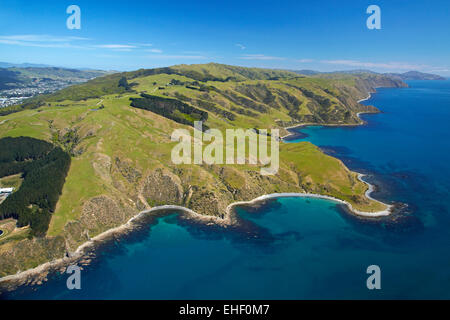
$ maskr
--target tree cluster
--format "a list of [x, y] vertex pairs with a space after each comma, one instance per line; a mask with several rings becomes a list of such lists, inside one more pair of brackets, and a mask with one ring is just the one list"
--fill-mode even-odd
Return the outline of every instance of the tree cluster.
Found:
[[60, 148], [44, 141], [26, 137], [20, 137], [16, 138], [8, 138], [0, 139], [0, 177], [21, 173], [23, 180], [21, 187], [15, 192], [10, 195], [4, 202], [0, 204], [0, 219], [13, 218], [18, 220], [17, 224], [19, 228], [30, 224], [32, 236], [44, 236], [48, 228], [51, 216], [54, 211], [63, 187], [68, 172], [70, 167], [71, 159], [69, 155]]
[[[179, 123], [194, 126], [194, 121], [199, 121], [206, 122], [208, 118], [208, 112], [196, 108], [181, 101], [175, 99], [159, 97], [160, 96], [154, 96], [142, 93], [140, 98], [130, 98], [132, 107], [148, 110], [163, 116]], [[204, 131], [208, 129], [204, 124], [203, 126]]]

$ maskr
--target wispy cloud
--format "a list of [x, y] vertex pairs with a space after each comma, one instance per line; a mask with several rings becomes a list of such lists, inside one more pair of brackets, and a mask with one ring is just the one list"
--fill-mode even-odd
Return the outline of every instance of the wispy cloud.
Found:
[[121, 58], [121, 56], [120, 55], [110, 54], [95, 54], [92, 56], [99, 58], [108, 58], [106, 59], [115, 58]]
[[421, 70], [430, 66], [425, 65], [421, 65], [413, 64], [402, 62], [366, 62], [355, 60], [321, 60], [322, 63], [347, 66], [355, 67], [372, 68], [376, 68], [392, 70]]
[[34, 35], [31, 34], [27, 35], [16, 35], [0, 36], [0, 39], [5, 40], [17, 41], [30, 42], [67, 42], [81, 40], [90, 40], [92, 39], [81, 37], [77, 37], [71, 36], [67, 37], [63, 36], [41, 35]]
[[[129, 52], [135, 49], [151, 47], [153, 45], [148, 43], [134, 44], [120, 44], [115, 43], [111, 44], [92, 44], [92, 39], [83, 37], [67, 36], [39, 35], [35, 34], [30, 34], [26, 35], [0, 35], [0, 44], [34, 47], [49, 48], [67, 48], [90, 49], [105, 49], [117, 52]], [[153, 49], [153, 52], [160, 53], [163, 51], [158, 49]], [[85, 42], [89, 40], [89, 44]]]
[[247, 49], [245, 48], [247, 47], [242, 44], [238, 43], [235, 45], [243, 50]]
[[67, 43], [52, 44], [48, 43], [42, 43], [26, 42], [14, 40], [0, 39], [0, 44], [12, 45], [21, 46], [31, 47], [52, 48], [64, 48], [77, 47]]
[[285, 60], [285, 58], [281, 57], [272, 56], [268, 56], [263, 54], [247, 54], [241, 56], [240, 59], [249, 60]]
[[130, 49], [137, 48], [137, 47], [132, 45], [116, 44], [106, 44], [102, 45], [96, 45], [95, 47], [99, 48], [112, 49]]
[[159, 49], [150, 49], [146, 51], [149, 51], [147, 52], [158, 53], [162, 53], [163, 51]]
[[296, 60], [295, 61], [295, 62], [304, 63], [310, 63], [315, 61], [312, 59], [298, 59]]
[[430, 72], [450, 72], [450, 68], [448, 67], [433, 67], [427, 70], [425, 71]]
[[201, 51], [182, 51], [181, 53], [188, 55], [199, 55], [197, 56], [203, 55], [201, 56], [205, 55], [205, 53]]
[[154, 45], [150, 43], [138, 43], [133, 45], [136, 45], [134, 46], [141, 47], [151, 47]]
[[92, 39], [87, 38], [70, 36], [70, 37], [59, 36], [45, 35], [12, 35], [0, 36], [0, 44], [14, 45], [21, 46], [35, 47], [50, 48], [80, 48], [84, 46], [82, 46], [73, 44], [73, 42], [82, 41], [87, 41]]
[[147, 58], [166, 59], [185, 59], [190, 60], [188, 59], [197, 60], [204, 60], [208, 59], [208, 57], [200, 55], [172, 55], [154, 54], [156, 55], [151, 55], [147, 56]]

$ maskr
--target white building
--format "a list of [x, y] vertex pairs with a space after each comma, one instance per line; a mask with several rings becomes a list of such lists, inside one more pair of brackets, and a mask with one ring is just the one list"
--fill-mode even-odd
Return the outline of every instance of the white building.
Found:
[[9, 194], [13, 192], [14, 190], [14, 188], [0, 188], [0, 194]]

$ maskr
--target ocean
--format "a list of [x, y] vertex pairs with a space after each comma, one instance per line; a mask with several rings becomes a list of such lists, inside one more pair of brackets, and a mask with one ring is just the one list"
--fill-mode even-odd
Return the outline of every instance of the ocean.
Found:
[[[305, 198], [285, 198], [269, 201], [258, 209], [238, 208], [237, 213], [245, 227], [231, 228], [205, 225], [186, 220], [176, 211], [143, 225], [140, 229], [121, 239], [105, 243], [93, 261], [81, 271], [81, 290], [68, 290], [66, 284], [67, 274], [53, 273], [42, 286], [23, 287], [1, 298], [14, 299], [450, 299], [450, 213], [448, 207], [450, 200], [450, 80], [442, 81], [408, 81], [409, 88], [392, 89], [381, 88], [368, 100], [362, 103], [377, 106], [383, 113], [361, 116], [367, 125], [354, 127], [329, 127], [315, 126], [298, 129], [305, 134], [302, 139], [292, 140], [288, 143], [308, 140], [322, 148], [325, 152], [342, 160], [351, 169], [368, 175], [368, 180], [376, 185], [375, 198], [391, 203], [404, 204], [403, 210], [388, 218], [366, 219], [353, 216], [340, 206], [329, 200]], [[381, 273], [381, 289], [369, 290], [366, 285], [367, 269], [371, 265], [379, 265]]]

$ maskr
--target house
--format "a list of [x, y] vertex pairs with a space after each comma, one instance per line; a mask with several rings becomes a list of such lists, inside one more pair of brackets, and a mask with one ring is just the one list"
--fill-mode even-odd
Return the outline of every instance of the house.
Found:
[[8, 194], [8, 195], [12, 193], [14, 190], [14, 188], [0, 188], [0, 194]]

